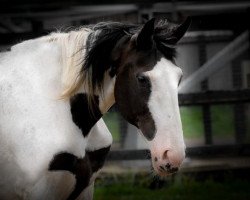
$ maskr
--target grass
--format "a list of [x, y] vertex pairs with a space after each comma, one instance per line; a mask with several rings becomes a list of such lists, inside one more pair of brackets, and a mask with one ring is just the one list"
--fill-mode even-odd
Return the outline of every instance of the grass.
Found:
[[95, 187], [95, 191], [94, 198], [96, 200], [158, 200], [245, 200], [250, 199], [250, 181], [236, 180], [235, 179], [222, 182], [216, 182], [212, 180], [207, 180], [203, 182], [199, 182], [189, 178], [185, 178], [180, 181], [175, 181], [174, 183], [157, 190], [152, 190], [142, 185], [133, 183], [118, 183], [104, 186], [98, 185]]

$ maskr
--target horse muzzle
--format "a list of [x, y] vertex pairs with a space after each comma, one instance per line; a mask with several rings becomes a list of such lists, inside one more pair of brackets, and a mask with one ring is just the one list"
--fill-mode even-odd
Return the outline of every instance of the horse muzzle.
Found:
[[179, 152], [169, 149], [165, 149], [167, 150], [151, 150], [152, 162], [152, 163], [155, 173], [162, 177], [167, 176], [171, 174], [176, 173], [179, 169], [182, 163], [185, 158], [185, 152], [184, 150]]

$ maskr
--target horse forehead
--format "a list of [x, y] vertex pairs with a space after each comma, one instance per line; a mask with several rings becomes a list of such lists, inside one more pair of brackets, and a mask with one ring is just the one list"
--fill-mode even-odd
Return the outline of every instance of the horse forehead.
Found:
[[177, 79], [178, 76], [181, 76], [182, 72], [182, 70], [173, 63], [165, 58], [161, 58], [152, 69], [152, 70], [145, 72], [145, 76], [146, 75], [149, 77], [152, 82], [161, 82], [172, 81], [176, 79]]

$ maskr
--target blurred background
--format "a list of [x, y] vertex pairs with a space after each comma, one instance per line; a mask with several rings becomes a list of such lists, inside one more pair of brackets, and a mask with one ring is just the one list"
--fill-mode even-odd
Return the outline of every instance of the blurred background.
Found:
[[105, 166], [96, 182], [95, 199], [99, 200], [134, 199], [141, 199], [145, 200], [155, 198], [160, 200], [171, 199], [230, 199], [245, 200], [250, 199], [250, 103], [250, 52], [249, 48], [250, 12], [250, 1], [238, 0], [205, 1], [191, 0], [174, 0], [170, 1], [156, 0], [71, 0], [0, 0], [0, 51], [4, 51], [17, 42], [47, 34], [59, 30], [66, 31], [73, 28], [102, 21], [116, 21], [132, 23], [143, 23], [152, 17], [165, 18], [180, 24], [187, 16], [192, 16], [192, 24], [188, 32], [180, 42], [178, 48], [177, 64], [182, 68], [184, 75], [180, 89], [179, 97], [180, 109], [187, 149], [187, 157], [179, 173], [160, 181], [151, 171], [150, 155], [146, 149], [146, 145], [135, 128], [124, 121], [117, 111], [115, 106], [103, 117], [113, 135], [114, 141], [112, 148]]

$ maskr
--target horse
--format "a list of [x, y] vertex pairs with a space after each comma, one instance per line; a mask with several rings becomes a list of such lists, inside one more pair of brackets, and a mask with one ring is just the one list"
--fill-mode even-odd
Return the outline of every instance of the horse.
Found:
[[46, 199], [50, 200], [59, 199], [92, 199], [94, 181], [105, 160], [110, 148], [112, 141], [111, 135], [102, 119], [103, 115], [115, 104], [123, 117], [130, 123], [137, 127], [147, 143], [150, 150], [153, 169], [157, 175], [164, 177], [177, 171], [185, 157], [185, 147], [178, 104], [178, 85], [182, 76], [182, 70], [175, 64], [176, 50], [176, 45], [186, 32], [191, 22], [190, 18], [177, 25], [165, 20], [157, 20], [153, 18], [143, 25], [129, 24], [114, 22], [104, 22], [86, 26], [67, 32], [55, 32], [39, 38], [28, 40], [12, 46], [10, 50], [0, 54], [0, 181], [0, 199]]

